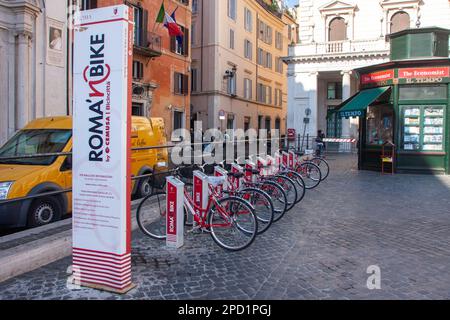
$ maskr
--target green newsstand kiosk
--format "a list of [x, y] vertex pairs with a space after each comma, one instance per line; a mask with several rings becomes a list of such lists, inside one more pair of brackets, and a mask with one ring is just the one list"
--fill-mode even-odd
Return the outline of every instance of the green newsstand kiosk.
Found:
[[356, 70], [359, 76], [361, 91], [343, 103], [339, 111], [341, 117], [360, 117], [359, 135], [359, 170], [381, 170], [382, 145], [389, 141], [395, 143], [395, 171], [400, 172], [450, 174], [450, 75], [449, 38], [450, 30], [433, 27], [418, 29], [409, 29], [390, 35], [391, 49], [391, 62], [362, 68]]

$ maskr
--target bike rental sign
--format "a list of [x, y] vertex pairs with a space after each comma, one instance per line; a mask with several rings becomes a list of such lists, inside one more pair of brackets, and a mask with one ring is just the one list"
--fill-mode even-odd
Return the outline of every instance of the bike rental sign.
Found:
[[131, 279], [131, 220], [130, 213], [131, 197], [130, 164], [131, 83], [133, 24], [132, 12], [126, 4], [104, 8], [77, 12], [74, 36], [74, 72], [73, 145], [73, 261], [74, 279], [81, 285], [115, 292], [124, 293], [133, 287]]

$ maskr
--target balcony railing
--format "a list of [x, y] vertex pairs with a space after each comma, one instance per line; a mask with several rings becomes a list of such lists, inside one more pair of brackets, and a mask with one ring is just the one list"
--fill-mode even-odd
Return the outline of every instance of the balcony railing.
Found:
[[388, 53], [390, 48], [389, 42], [386, 42], [384, 38], [378, 38], [380, 39], [368, 40], [351, 40], [337, 41], [318, 43], [300, 44], [290, 47], [290, 56], [297, 56], [332, 55], [354, 55], [366, 53]]
[[149, 57], [156, 57], [161, 56], [162, 49], [161, 42], [161, 36], [152, 32], [148, 32], [147, 35], [147, 41], [141, 41], [141, 43], [135, 43], [134, 48], [135, 52], [142, 55]]

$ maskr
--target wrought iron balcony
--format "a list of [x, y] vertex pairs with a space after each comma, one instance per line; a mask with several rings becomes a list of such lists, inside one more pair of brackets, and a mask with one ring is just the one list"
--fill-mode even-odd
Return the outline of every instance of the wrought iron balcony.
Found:
[[135, 53], [148, 57], [157, 57], [161, 56], [162, 52], [161, 41], [161, 36], [152, 32], [148, 32], [146, 41], [142, 40], [139, 40], [141, 41], [135, 39], [134, 50]]

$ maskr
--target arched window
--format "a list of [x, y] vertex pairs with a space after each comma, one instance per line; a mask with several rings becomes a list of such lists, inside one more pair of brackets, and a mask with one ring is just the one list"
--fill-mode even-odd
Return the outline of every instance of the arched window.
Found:
[[340, 41], [347, 40], [347, 27], [346, 23], [344, 19], [337, 17], [339, 18], [335, 18], [330, 22], [329, 29], [329, 41]]
[[410, 26], [410, 18], [409, 14], [403, 11], [401, 11], [394, 14], [391, 19], [391, 26], [390, 33], [395, 33], [409, 28]]

